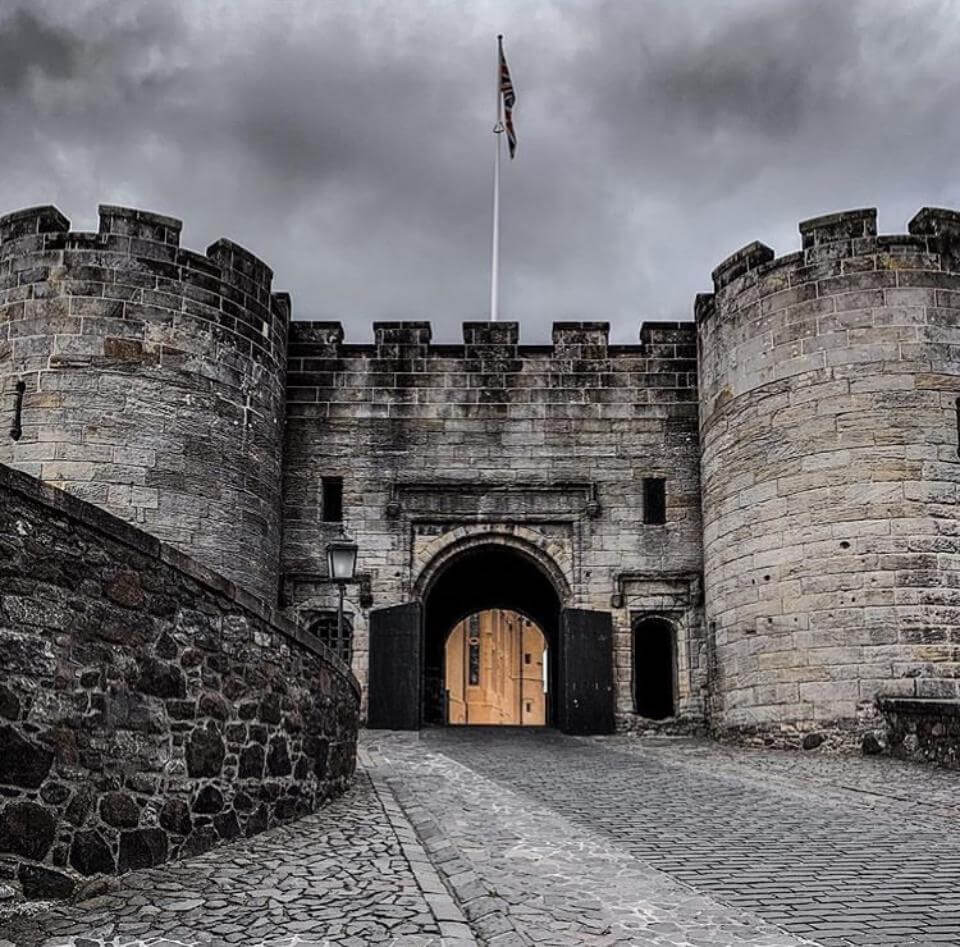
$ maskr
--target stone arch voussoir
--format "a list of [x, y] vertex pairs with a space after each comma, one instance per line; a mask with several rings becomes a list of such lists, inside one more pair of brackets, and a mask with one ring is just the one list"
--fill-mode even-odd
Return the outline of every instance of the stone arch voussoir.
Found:
[[562, 606], [568, 605], [572, 599], [572, 579], [573, 566], [571, 553], [563, 544], [534, 530], [521, 526], [506, 526], [500, 524], [461, 526], [434, 539], [419, 551], [414, 562], [413, 592], [420, 600], [424, 600], [432, 584], [448, 565], [463, 552], [483, 546], [500, 546], [523, 554], [536, 564], [552, 583]]

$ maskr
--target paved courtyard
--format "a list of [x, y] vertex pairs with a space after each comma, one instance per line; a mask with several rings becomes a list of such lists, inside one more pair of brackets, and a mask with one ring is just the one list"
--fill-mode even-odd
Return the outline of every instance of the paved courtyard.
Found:
[[351, 792], [306, 820], [162, 868], [125, 875], [111, 892], [79, 904], [47, 907], [0, 921], [0, 945], [253, 945], [292, 947], [326, 944], [654, 945], [790, 947], [800, 945], [960, 944], [960, 775], [881, 759], [834, 759], [809, 753], [733, 750], [695, 739], [570, 738], [545, 730], [484, 729], [429, 730], [421, 734], [368, 733], [364, 737], [363, 768]]

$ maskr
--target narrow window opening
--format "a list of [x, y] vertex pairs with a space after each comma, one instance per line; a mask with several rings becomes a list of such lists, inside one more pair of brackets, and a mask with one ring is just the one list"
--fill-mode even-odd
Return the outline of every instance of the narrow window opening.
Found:
[[525, 653], [524, 656], [524, 663], [528, 665], [531, 664], [531, 654], [529, 653]]
[[21, 380], [16, 383], [15, 391], [16, 391], [14, 411], [14, 420], [9, 433], [11, 438], [15, 441], [19, 440], [22, 435], [22, 408], [25, 389], [26, 387], [25, 383]]
[[665, 478], [644, 478], [643, 485], [644, 498], [643, 515], [644, 523], [650, 525], [663, 525], [666, 521], [666, 511]]
[[322, 477], [322, 508], [323, 522], [341, 522], [343, 518], [343, 477]]

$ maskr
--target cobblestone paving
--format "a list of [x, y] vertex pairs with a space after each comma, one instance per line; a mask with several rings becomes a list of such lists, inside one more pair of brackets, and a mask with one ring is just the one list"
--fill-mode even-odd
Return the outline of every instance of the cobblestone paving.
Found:
[[[140, 944], [163, 947], [178, 945], [264, 945], [286, 947], [333, 944], [361, 947], [367, 944], [440, 945], [441, 924], [427, 899], [437, 897], [444, 925], [444, 891], [409, 829], [386, 811], [368, 776], [359, 773], [354, 788], [318, 813], [299, 822], [162, 867], [124, 875], [117, 890], [77, 905], [55, 906], [38, 914], [0, 921], [0, 945], [97, 947], [101, 945]], [[474, 943], [455, 936], [467, 930], [454, 923], [444, 944]]]
[[425, 748], [444, 755], [523, 797], [526, 805], [540, 805], [609, 840], [616, 848], [731, 906], [757, 914], [781, 928], [829, 947], [856, 945], [960, 944], [960, 776], [884, 760], [839, 760], [796, 754], [733, 751], [697, 741], [667, 741], [667, 746], [624, 738], [597, 740], [567, 738], [547, 731], [431, 730], [422, 735]]
[[[429, 852], [459, 897], [477, 935], [491, 945], [535, 944], [552, 945], [631, 945], [703, 947], [789, 947], [807, 942], [784, 933], [742, 910], [728, 908], [650, 868], [600, 834], [573, 824], [569, 819], [445, 756], [431, 751], [414, 735], [370, 734], [371, 758], [378, 771], [391, 774], [389, 780]], [[498, 739], [494, 755], [504, 752]]]
[[77, 905], [37, 906], [34, 913], [0, 919], [0, 947], [119, 947], [126, 944], [150, 947], [316, 947], [329, 944], [445, 945], [640, 945], [646, 947], [766, 947], [960, 944], [960, 775], [884, 759], [836, 759], [813, 754], [733, 749], [694, 739], [570, 738], [549, 731], [471, 728], [408, 734], [366, 733], [357, 780], [351, 791], [308, 819], [158, 869], [125, 874], [112, 891]]

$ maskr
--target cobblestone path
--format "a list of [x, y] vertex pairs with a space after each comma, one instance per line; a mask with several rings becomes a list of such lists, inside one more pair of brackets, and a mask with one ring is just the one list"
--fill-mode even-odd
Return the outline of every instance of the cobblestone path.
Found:
[[131, 945], [154, 947], [318, 947], [322, 945], [568, 945], [664, 947], [837, 947], [960, 943], [960, 775], [881, 759], [835, 759], [814, 754], [735, 750], [693, 739], [571, 738], [550, 731], [467, 728], [410, 734], [366, 733], [357, 782], [347, 794], [305, 820], [161, 868], [124, 875], [107, 894], [73, 905], [44, 906], [0, 921], [0, 947], [93, 947]]
[[[392, 773], [388, 779], [431, 856], [456, 894], [478, 937], [493, 945], [628, 945], [694, 947], [792, 947], [807, 942], [786, 934], [738, 908], [727, 907], [651, 868], [590, 827], [582, 827], [528, 795], [510, 790], [511, 778], [495, 781], [445, 755], [461, 756], [479, 734], [459, 730], [440, 740], [432, 732], [419, 742], [416, 736], [383, 735], [370, 754], [379, 771]], [[492, 759], [512, 759], [519, 767], [531, 732], [490, 730]], [[580, 743], [539, 732], [531, 745], [577, 752]]]
[[960, 776], [887, 760], [839, 760], [794, 753], [732, 751], [701, 741], [583, 740], [546, 731], [432, 730], [422, 736], [425, 747], [516, 793], [528, 807], [539, 805], [701, 893], [765, 919], [791, 933], [825, 946], [857, 945], [960, 944]]
[[314, 815], [298, 822], [160, 868], [128, 873], [115, 892], [75, 905], [60, 906], [0, 923], [0, 947], [72, 945], [78, 947], [130, 944], [172, 947], [182, 945], [298, 947], [333, 944], [360, 947], [367, 944], [426, 945], [453, 944], [475, 943], [453, 905], [388, 792], [382, 803], [368, 776], [359, 773], [353, 789]]

